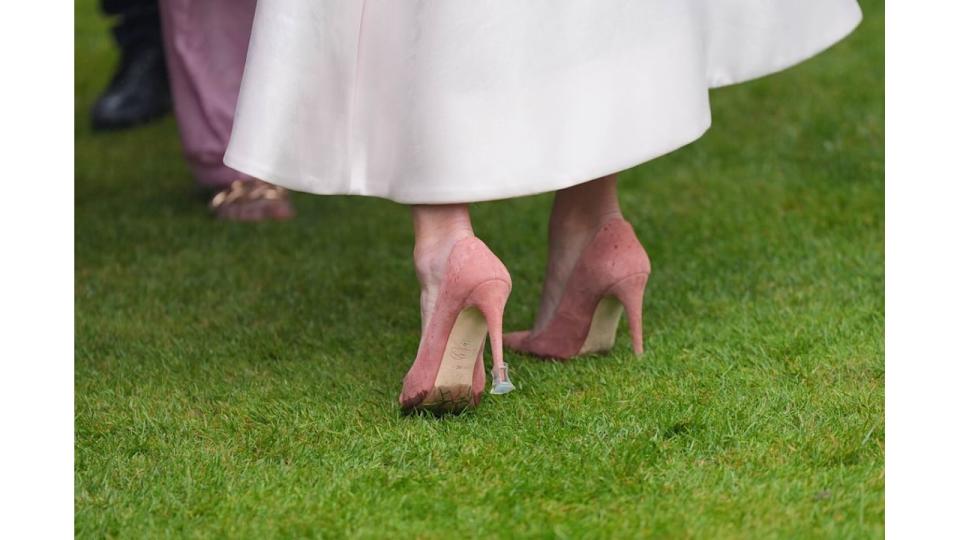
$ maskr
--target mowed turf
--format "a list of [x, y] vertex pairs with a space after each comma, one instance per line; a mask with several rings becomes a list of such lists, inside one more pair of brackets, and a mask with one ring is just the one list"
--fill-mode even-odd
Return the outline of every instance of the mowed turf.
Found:
[[[517, 392], [486, 397], [478, 410], [453, 418], [403, 417], [395, 400], [419, 339], [418, 288], [410, 260], [412, 239], [407, 208], [384, 200], [295, 195], [299, 218], [282, 224], [230, 224], [211, 221], [182, 160], [172, 118], [129, 132], [94, 136], [88, 128], [88, 109], [117, 58], [94, 0], [76, 3], [76, 534], [80, 538], [512, 537], [882, 538], [884, 510], [883, 2], [864, 0], [865, 20], [853, 36], [822, 55], [785, 73], [713, 92], [713, 127], [699, 142], [622, 174], [622, 205], [653, 259], [644, 320], [648, 353], [632, 357], [624, 323], [613, 354], [558, 364], [507, 354]], [[505, 316], [508, 330], [531, 323], [542, 278], [549, 195], [475, 205], [476, 231], [511, 269], [515, 287]]]

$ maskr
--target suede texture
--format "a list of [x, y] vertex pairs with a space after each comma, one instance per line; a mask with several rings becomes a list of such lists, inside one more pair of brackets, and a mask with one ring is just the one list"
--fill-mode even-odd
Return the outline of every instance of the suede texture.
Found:
[[[448, 256], [447, 266], [437, 299], [422, 337], [415, 361], [404, 378], [403, 389], [399, 399], [401, 407], [405, 410], [416, 408], [434, 386], [448, 337], [460, 312], [470, 307], [477, 307], [487, 319], [488, 331], [500, 341], [502, 313], [511, 285], [511, 280], [507, 269], [482, 241], [475, 237], [469, 237], [456, 243]], [[482, 347], [473, 373], [472, 392], [472, 404], [476, 405], [481, 398], [485, 384]], [[491, 339], [495, 356], [503, 357]]]
[[642, 347], [642, 335], [636, 335], [640, 328], [640, 321], [643, 290], [651, 270], [649, 257], [637, 238], [632, 226], [625, 220], [618, 218], [609, 221], [601, 227], [581, 255], [568, 281], [560, 303], [546, 327], [534, 334], [529, 331], [513, 332], [504, 336], [504, 345], [510, 349], [544, 358], [565, 360], [577, 356], [588, 334], [594, 312], [603, 297], [613, 295], [620, 299], [630, 316], [635, 348]]

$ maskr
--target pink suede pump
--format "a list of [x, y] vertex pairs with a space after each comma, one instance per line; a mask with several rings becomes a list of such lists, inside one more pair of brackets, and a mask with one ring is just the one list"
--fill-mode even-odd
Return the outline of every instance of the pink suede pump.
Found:
[[510, 349], [540, 357], [565, 360], [581, 355], [608, 351], [614, 346], [619, 318], [626, 308], [634, 352], [640, 355], [643, 351], [642, 318], [643, 294], [651, 269], [648, 255], [638, 240], [631, 225], [621, 218], [614, 218], [603, 225], [582, 253], [568, 281], [560, 302], [547, 325], [538, 332], [525, 331], [509, 333], [504, 338], [505, 345]]
[[493, 394], [502, 394], [513, 390], [503, 358], [502, 341], [502, 315], [511, 287], [511, 279], [506, 268], [484, 243], [475, 237], [467, 237], [456, 243], [449, 254], [445, 273], [435, 305], [427, 320], [415, 361], [405, 376], [399, 401], [403, 411], [426, 410], [436, 413], [457, 412], [479, 403], [485, 383], [483, 355], [486, 337], [489, 332], [493, 359]]

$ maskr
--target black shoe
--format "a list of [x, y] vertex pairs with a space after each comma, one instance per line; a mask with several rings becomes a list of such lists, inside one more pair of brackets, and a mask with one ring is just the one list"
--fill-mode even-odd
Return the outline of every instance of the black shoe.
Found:
[[95, 131], [122, 129], [138, 125], [160, 117], [168, 113], [171, 108], [170, 92], [162, 47], [151, 47], [133, 51], [126, 51], [122, 62], [110, 84], [92, 107], [92, 124]]

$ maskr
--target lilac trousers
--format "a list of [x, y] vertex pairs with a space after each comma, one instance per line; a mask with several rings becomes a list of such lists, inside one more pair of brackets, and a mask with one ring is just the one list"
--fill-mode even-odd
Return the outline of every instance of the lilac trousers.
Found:
[[214, 189], [224, 187], [234, 180], [249, 177], [224, 165], [223, 158], [230, 136], [256, 4], [256, 0], [159, 0], [165, 51], [172, 92], [175, 115], [186, 159], [198, 183]]

